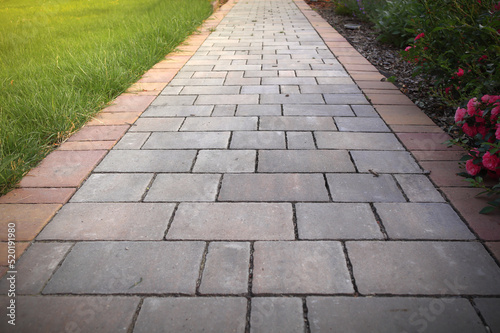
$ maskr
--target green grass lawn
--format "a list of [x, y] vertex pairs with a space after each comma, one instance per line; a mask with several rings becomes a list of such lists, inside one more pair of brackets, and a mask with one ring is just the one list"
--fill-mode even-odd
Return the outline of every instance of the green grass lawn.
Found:
[[107, 103], [125, 90], [148, 69], [171, 51], [201, 24], [211, 13], [212, 8], [209, 0], [0, 0], [0, 194], [4, 194], [11, 188], [54, 147], [86, 122]]

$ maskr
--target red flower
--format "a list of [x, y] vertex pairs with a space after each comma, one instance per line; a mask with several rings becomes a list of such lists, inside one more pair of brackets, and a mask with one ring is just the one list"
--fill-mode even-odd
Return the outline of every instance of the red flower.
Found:
[[494, 155], [493, 156], [490, 152], [486, 152], [483, 156], [483, 158], [482, 162], [483, 166], [489, 170], [495, 171], [500, 165], [500, 159], [498, 156]]
[[464, 75], [464, 70], [460, 68], [459, 67], [458, 72], [454, 73], [459, 77], [460, 77]]
[[480, 62], [489, 58], [488, 57], [487, 55], [484, 55], [482, 56], [478, 59], [478, 62]]
[[474, 176], [478, 174], [481, 171], [482, 167], [479, 163], [479, 165], [474, 164], [473, 159], [471, 159], [466, 162], [466, 170], [469, 175]]
[[470, 99], [467, 105], [467, 111], [470, 116], [472, 116], [476, 114], [476, 106], [480, 103], [476, 100], [478, 99], [474, 97], [475, 98]]
[[466, 114], [467, 110], [462, 108], [457, 108], [455, 115], [455, 122], [459, 122], [463, 120], [463, 119]]
[[417, 40], [422, 38], [426, 35], [423, 33], [418, 34], [415, 38], [414, 41], [418, 41]]
[[465, 123], [462, 128], [463, 132], [467, 135], [471, 137], [474, 137], [478, 132], [477, 128], [474, 126], [470, 126], [469, 124]]
[[496, 129], [495, 136], [497, 140], [500, 140], [500, 124], [496, 124]]

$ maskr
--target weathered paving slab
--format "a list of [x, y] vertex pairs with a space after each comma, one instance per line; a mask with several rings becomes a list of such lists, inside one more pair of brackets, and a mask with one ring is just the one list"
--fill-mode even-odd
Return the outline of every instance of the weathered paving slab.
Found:
[[329, 199], [324, 180], [323, 175], [319, 174], [228, 174], [223, 177], [222, 185], [219, 197], [219, 201], [328, 201]]
[[256, 240], [260, 239], [271, 240], [294, 239], [293, 214], [291, 205], [283, 203], [270, 204], [266, 203], [180, 203], [171, 226], [165, 239], [189, 239], [212, 240]]
[[326, 130], [336, 130], [336, 127], [334, 123], [332, 118], [328, 117], [315, 117], [285, 116], [283, 117], [260, 117], [260, 121], [259, 130], [287, 130], [292, 131], [299, 130], [297, 131]]
[[500, 269], [491, 257], [482, 244], [470, 242], [392, 242], [361, 241], [357, 242], [347, 242], [347, 251], [353, 267], [354, 278], [361, 294], [415, 294], [422, 295], [426, 294], [459, 295], [500, 295]]
[[141, 308], [134, 330], [134, 332], [140, 333], [161, 332], [195, 332], [232, 333], [245, 332], [247, 307], [247, 300], [242, 297], [203, 297], [193, 298], [179, 297], [177, 298], [146, 298]]
[[250, 254], [250, 243], [245, 242], [212, 242], [209, 246], [200, 287], [200, 293], [205, 294], [246, 294], [248, 291], [248, 285]]
[[484, 328], [474, 309], [466, 299], [454, 298], [376, 297], [313, 297], [307, 297], [307, 302], [311, 332], [330, 332], [334, 331], [345, 332], [412, 332], [416, 331], [441, 332], [484, 332]]
[[383, 235], [372, 211], [368, 204], [361, 203], [357, 204], [333, 203], [298, 203], [296, 206], [298, 233], [300, 239], [382, 239]]
[[394, 134], [386, 133], [371, 133], [349, 132], [335, 132], [317, 131], [315, 135], [317, 142], [318, 148], [322, 149], [338, 149], [361, 150], [405, 150]]
[[65, 205], [50, 223], [37, 238], [37, 240], [161, 240], [167, 227], [168, 221], [173, 212], [175, 205], [171, 204], [131, 203], [70, 203]]
[[281, 131], [238, 131], [233, 133], [230, 146], [231, 149], [285, 149], [286, 147], [285, 132]]
[[205, 246], [204, 242], [82, 242], [75, 245], [61, 266], [51, 279], [43, 291], [44, 294], [160, 294], [166, 293], [183, 294], [194, 294], [199, 273], [199, 266], [201, 262]]
[[259, 153], [258, 172], [270, 173], [277, 172], [351, 172], [355, 171], [354, 166], [347, 151], [339, 150], [261, 150]]
[[[82, 332], [128, 332], [132, 325], [135, 313], [140, 301], [140, 297], [82, 296], [18, 296], [16, 300], [17, 309], [15, 330], [8, 322], [6, 318], [0, 322], [0, 331], [5, 332], [65, 332], [69, 331]], [[1, 308], [6, 308], [10, 298], [0, 297]]]
[[343, 202], [407, 202], [391, 175], [384, 174], [376, 176], [369, 174], [326, 174], [333, 202], [334, 201]]
[[254, 294], [305, 294], [309, 293], [318, 294], [345, 293], [352, 293], [353, 289], [342, 248], [339, 242], [319, 241], [296, 241], [294, 242], [256, 242], [254, 246], [254, 274], [252, 287]]
[[179, 150], [163, 150], [159, 151], [155, 150], [114, 150], [109, 152], [107, 156], [103, 160], [95, 169], [96, 172], [185, 172], [190, 170], [197, 152], [187, 150], [183, 151]]
[[257, 333], [260, 332], [293, 332], [300, 333], [304, 332], [305, 323], [303, 317], [303, 306], [301, 298], [287, 297], [257, 297], [252, 299], [251, 324], [251, 332]]
[[210, 149], [227, 148], [228, 142], [229, 142], [230, 132], [153, 132], [142, 148], [147, 149]]
[[224, 173], [254, 172], [255, 168], [256, 152], [255, 150], [201, 150], [198, 154], [196, 162], [193, 169], [193, 172]]
[[370, 170], [380, 173], [401, 173], [399, 174], [408, 173], [422, 173], [422, 170], [410, 154], [409, 152], [397, 151], [352, 151], [351, 155], [359, 172], [367, 173]]

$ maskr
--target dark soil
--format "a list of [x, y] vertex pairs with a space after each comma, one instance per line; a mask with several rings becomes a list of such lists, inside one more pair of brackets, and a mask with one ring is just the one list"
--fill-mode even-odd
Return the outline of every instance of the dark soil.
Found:
[[[333, 27], [361, 54], [377, 68], [384, 76], [395, 79], [394, 84], [431, 118], [437, 125], [446, 130], [454, 123], [454, 110], [448, 107], [442, 105], [438, 99], [432, 96], [430, 89], [431, 84], [428, 79], [422, 76], [413, 76], [412, 74], [414, 67], [406, 61], [400, 56], [400, 49], [394, 46], [377, 41], [378, 34], [372, 23], [362, 21], [353, 17], [341, 16], [334, 13], [333, 7], [330, 2], [324, 1], [316, 1], [306, 0], [306, 2], [326, 20]], [[345, 28], [345, 24], [356, 24], [360, 25], [360, 29], [351, 30]]]

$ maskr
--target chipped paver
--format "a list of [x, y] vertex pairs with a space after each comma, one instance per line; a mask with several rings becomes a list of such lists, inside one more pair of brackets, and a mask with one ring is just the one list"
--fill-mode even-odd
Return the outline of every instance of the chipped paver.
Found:
[[[229, 0], [173, 53], [167, 56], [26, 176], [17, 189], [0, 198], [0, 226], [4, 231], [15, 225], [17, 266], [7, 267], [7, 254], [0, 257], [0, 302], [6, 310], [12, 274], [16, 274], [18, 328], [23, 332], [45, 331], [102, 332], [402, 332], [406, 331], [467, 332], [497, 331], [500, 293], [500, 213], [477, 214], [488, 200], [455, 174], [462, 151], [442, 144], [449, 137], [424, 114], [362, 56], [302, 0]], [[0, 232], [0, 253], [11, 251], [8, 232]], [[10, 330], [5, 317], [0, 322], [1, 332]]]

